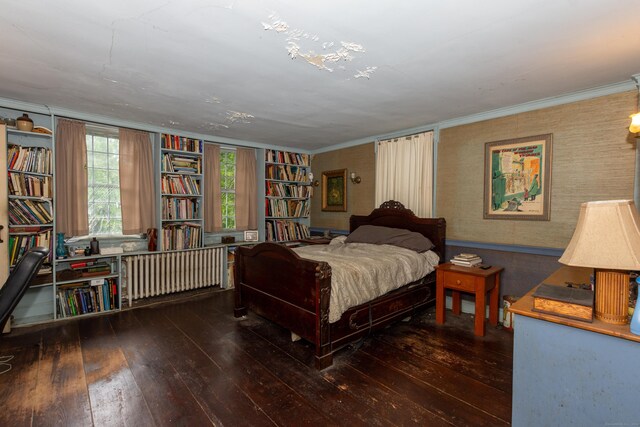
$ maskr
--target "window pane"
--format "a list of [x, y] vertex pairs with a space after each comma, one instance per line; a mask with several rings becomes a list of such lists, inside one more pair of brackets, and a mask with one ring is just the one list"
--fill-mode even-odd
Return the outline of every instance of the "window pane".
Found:
[[96, 152], [100, 152], [105, 153], [108, 151], [107, 148], [107, 138], [102, 136], [94, 136], [93, 151]]
[[[88, 127], [87, 142], [87, 161], [89, 209], [89, 235], [122, 235], [122, 230], [119, 181], [119, 142], [117, 138], [92, 135]], [[118, 133], [114, 129], [114, 135]]]
[[104, 153], [94, 152], [93, 158], [94, 157], [92, 166], [96, 168], [108, 168], [108, 155]]

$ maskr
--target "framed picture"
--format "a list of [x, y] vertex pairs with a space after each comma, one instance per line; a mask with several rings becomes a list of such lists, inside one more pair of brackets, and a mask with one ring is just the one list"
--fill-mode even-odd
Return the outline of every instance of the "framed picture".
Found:
[[257, 241], [258, 241], [259, 237], [258, 230], [248, 230], [244, 231], [244, 241], [250, 242]]
[[347, 169], [341, 169], [339, 170], [327, 171], [322, 173], [322, 211], [328, 211], [343, 212], [347, 211], [346, 190]]
[[552, 155], [552, 134], [542, 135], [485, 143], [484, 207], [484, 219], [550, 220], [551, 169]]

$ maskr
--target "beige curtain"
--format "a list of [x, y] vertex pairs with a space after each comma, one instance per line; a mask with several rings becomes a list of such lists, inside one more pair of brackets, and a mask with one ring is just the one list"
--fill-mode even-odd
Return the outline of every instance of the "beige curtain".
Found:
[[257, 194], [256, 161], [256, 153], [255, 149], [238, 148], [236, 152], [236, 175], [235, 198], [236, 230], [253, 230], [257, 229]]
[[56, 215], [56, 231], [64, 233], [67, 237], [89, 235], [88, 206], [88, 189], [86, 139], [86, 128], [84, 123], [65, 119], [58, 119], [56, 127], [55, 155], [56, 189], [55, 211]]
[[152, 146], [149, 133], [130, 129], [120, 128], [119, 133], [119, 161], [120, 189], [123, 235], [145, 233], [147, 229], [156, 227], [155, 189]]
[[388, 200], [395, 200], [402, 203], [420, 217], [431, 217], [433, 210], [432, 202], [433, 192], [433, 132], [426, 132], [420, 134], [382, 141], [378, 143], [376, 159], [376, 207]]
[[220, 178], [220, 146], [214, 144], [204, 143], [204, 158], [204, 232], [213, 232], [222, 230], [222, 214], [221, 201]]

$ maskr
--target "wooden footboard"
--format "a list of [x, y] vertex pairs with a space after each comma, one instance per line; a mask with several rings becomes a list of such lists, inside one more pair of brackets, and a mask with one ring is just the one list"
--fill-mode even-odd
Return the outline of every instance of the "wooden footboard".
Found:
[[[394, 321], [410, 316], [416, 310], [435, 303], [435, 273], [364, 304], [350, 309], [344, 313], [339, 321], [330, 324], [328, 320], [331, 288], [331, 269], [327, 263], [303, 259], [286, 246], [273, 243], [261, 243], [251, 248], [239, 246], [235, 262], [235, 317], [246, 315], [248, 309], [290, 330], [315, 345], [315, 363], [318, 370], [332, 365], [332, 352], [346, 344]], [[351, 216], [350, 221], [350, 231], [364, 225], [374, 225], [405, 229], [423, 234], [433, 242], [435, 251], [442, 257], [444, 253], [446, 221], [442, 218], [419, 218], [398, 202], [390, 201], [384, 203], [367, 216]]]
[[235, 317], [244, 316], [248, 309], [290, 330], [305, 339], [315, 344], [316, 364], [319, 368], [331, 365], [331, 351], [328, 319], [331, 287], [331, 270], [327, 263], [308, 260], [301, 258], [288, 248], [282, 245], [271, 243], [263, 243], [251, 248], [239, 247], [235, 263]]

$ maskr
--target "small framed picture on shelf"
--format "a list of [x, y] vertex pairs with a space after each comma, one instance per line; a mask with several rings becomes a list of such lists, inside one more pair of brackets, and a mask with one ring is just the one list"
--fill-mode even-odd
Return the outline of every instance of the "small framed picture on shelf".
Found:
[[259, 237], [258, 230], [247, 230], [245, 231], [244, 232], [244, 241], [251, 242], [258, 241]]

